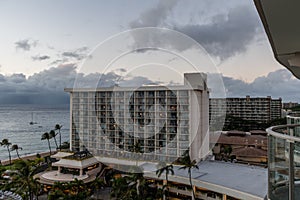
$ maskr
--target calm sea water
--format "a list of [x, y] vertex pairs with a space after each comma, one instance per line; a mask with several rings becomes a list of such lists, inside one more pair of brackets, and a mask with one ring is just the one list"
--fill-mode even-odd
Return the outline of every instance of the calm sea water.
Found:
[[[44, 132], [48, 132], [54, 128], [57, 123], [63, 126], [61, 130], [62, 136], [62, 142], [69, 141], [69, 105], [0, 105], [0, 141], [5, 138], [9, 140], [12, 144], [16, 144], [24, 149], [19, 151], [19, 155], [23, 155], [42, 152], [49, 150], [47, 140], [41, 140], [41, 136]], [[8, 159], [8, 153], [6, 148], [0, 146], [0, 160]], [[38, 123], [31, 126], [29, 123], [32, 119], [33, 115], [33, 121]], [[52, 149], [55, 149], [55, 144], [52, 138], [51, 143]], [[17, 157], [16, 152], [12, 152], [12, 157]], [[59, 137], [57, 137], [57, 141], [59, 144]]]

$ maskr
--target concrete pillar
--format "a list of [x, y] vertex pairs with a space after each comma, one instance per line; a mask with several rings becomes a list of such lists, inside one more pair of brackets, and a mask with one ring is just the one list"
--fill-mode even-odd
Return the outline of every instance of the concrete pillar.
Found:
[[58, 170], [57, 174], [59, 175], [61, 172], [61, 168], [62, 167], [58, 166]]
[[227, 195], [225, 194], [223, 194], [222, 200], [227, 200]]
[[81, 167], [80, 172], [80, 176], [84, 175], [83, 174], [83, 169]]

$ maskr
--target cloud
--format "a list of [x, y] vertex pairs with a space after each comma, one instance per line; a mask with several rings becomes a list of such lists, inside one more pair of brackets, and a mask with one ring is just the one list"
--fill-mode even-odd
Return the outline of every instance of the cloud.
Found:
[[38, 42], [37, 40], [25, 39], [24, 40], [20, 40], [16, 42], [15, 41], [15, 45], [16, 49], [20, 49], [24, 51], [28, 51], [33, 47], [37, 46]]
[[[0, 74], [0, 88], [1, 94], [0, 99], [0, 103], [5, 104], [18, 104], [22, 103], [45, 104], [65, 104], [69, 103], [69, 93], [64, 92], [64, 88], [73, 88], [75, 80], [80, 82], [82, 87], [88, 88], [95, 87], [95, 83], [102, 87], [109, 87], [117, 85], [126, 86], [149, 84], [151, 81], [145, 77], [132, 77], [127, 80], [123, 80], [121, 75], [116, 74], [114, 71], [106, 74], [94, 73], [85, 75], [81, 73], [76, 72], [77, 65], [74, 63], [69, 63], [67, 64], [62, 64], [56, 67], [52, 67], [48, 69], [32, 75], [27, 78], [24, 74], [15, 74], [8, 76]], [[123, 72], [126, 69], [121, 69], [117, 71]]]
[[86, 47], [82, 47], [75, 50], [71, 51], [66, 51], [61, 54], [61, 56], [64, 58], [68, 58], [66, 59], [70, 58], [73, 59], [80, 60], [84, 59], [87, 55], [88, 48]]
[[68, 59], [57, 59], [48, 64], [51, 66], [56, 66], [63, 63], [68, 61]]
[[224, 14], [215, 16], [211, 23], [207, 24], [198, 24], [180, 25], [173, 28], [189, 36], [195, 40], [204, 47], [207, 52], [223, 60], [227, 58], [246, 51], [247, 47], [255, 38], [258, 34], [262, 32], [257, 15], [249, 6], [239, 6], [233, 8], [229, 10], [228, 14]]
[[300, 80], [296, 79], [287, 69], [281, 69], [273, 72], [270, 72], [267, 76], [263, 76], [256, 78], [253, 82], [249, 83], [236, 79], [228, 77], [223, 77], [223, 79], [227, 94], [228, 97], [239, 97], [248, 95], [255, 96], [271, 96], [275, 98], [279, 98], [279, 97], [283, 98], [283, 101], [299, 101], [300, 95], [298, 95], [300, 86]]
[[[128, 86], [137, 87], [144, 85], [162, 84], [159, 82], [154, 82], [146, 77], [136, 76], [124, 78], [122, 75], [112, 72], [105, 74], [96, 73], [88, 74], [77, 73], [76, 69], [77, 65], [73, 63], [69, 63], [53, 67], [35, 74], [26, 78], [25, 74], [15, 74], [8, 76], [0, 74], [0, 88], [1, 94], [0, 99], [0, 103], [5, 104], [23, 103], [46, 104], [65, 104], [69, 103], [69, 94], [64, 92], [64, 88], [70, 88], [74, 86], [75, 80], [79, 81], [81, 87], [89, 88], [94, 87], [96, 82], [101, 87], [109, 87], [118, 85], [122, 87]], [[270, 73], [266, 76], [262, 76], [256, 79], [252, 83], [247, 83], [241, 80], [223, 76], [223, 80], [225, 87], [227, 97], [242, 97], [249, 95], [256, 97], [262, 97], [271, 96], [275, 98], [283, 97], [283, 101], [299, 101], [300, 96], [298, 91], [300, 87], [300, 80], [294, 78], [290, 72], [284, 68]], [[214, 84], [216, 78], [216, 74], [208, 74], [208, 87], [214, 90], [218, 90]], [[117, 71], [125, 71], [123, 69]], [[177, 83], [178, 80], [173, 80]]]
[[26, 81], [26, 77], [25, 75], [20, 73], [21, 74], [14, 74], [10, 76], [9, 76], [7, 80], [12, 82], [15, 83], [19, 84], [24, 82]]
[[[174, 20], [172, 23], [168, 22], [173, 15], [172, 14], [178, 1], [159, 1], [157, 6], [142, 13], [139, 18], [129, 23], [130, 28], [153, 27], [163, 27], [175, 30], [185, 34], [193, 39], [198, 43], [203, 46], [208, 53], [222, 60], [226, 59], [235, 55], [246, 51], [248, 45], [256, 39], [259, 35], [263, 33], [258, 17], [253, 5], [235, 5], [228, 9], [227, 12], [214, 14], [209, 18], [210, 20], [203, 21], [191, 18], [188, 23], [180, 24]], [[155, 38], [150, 34], [143, 34], [133, 35], [134, 40], [138, 44], [142, 43], [151, 47], [160, 46], [164, 46], [167, 48], [173, 48], [177, 50], [183, 51], [193, 47], [193, 43], [188, 44], [179, 42], [172, 38], [167, 38], [162, 41], [158, 38]], [[211, 4], [208, 0], [206, 4]], [[201, 7], [208, 7], [204, 5]]]
[[46, 55], [35, 55], [37, 56], [33, 56], [31, 57], [33, 61], [41, 61], [45, 60], [50, 59], [50, 56]]
[[156, 7], [147, 10], [140, 15], [139, 18], [131, 22], [130, 22], [129, 26], [132, 28], [149, 27], [155, 27], [161, 25], [168, 16], [172, 10], [176, 5], [178, 2], [178, 0], [165, 0], [163, 1], [159, 1], [159, 2]]

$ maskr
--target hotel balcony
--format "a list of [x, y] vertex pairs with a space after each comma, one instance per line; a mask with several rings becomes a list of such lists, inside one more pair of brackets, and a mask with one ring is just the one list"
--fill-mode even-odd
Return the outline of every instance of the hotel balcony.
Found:
[[268, 135], [269, 135], [268, 140], [269, 147], [268, 148], [268, 198], [274, 200], [289, 200], [300, 199], [300, 124], [292, 124], [288, 125], [284, 125], [272, 127], [267, 129]]

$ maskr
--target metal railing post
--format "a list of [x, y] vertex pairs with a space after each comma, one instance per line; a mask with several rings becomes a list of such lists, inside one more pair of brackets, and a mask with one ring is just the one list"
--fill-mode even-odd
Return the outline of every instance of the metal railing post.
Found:
[[289, 145], [289, 200], [293, 200], [295, 199], [294, 194], [294, 190], [295, 192], [294, 187], [294, 141], [288, 141]]

